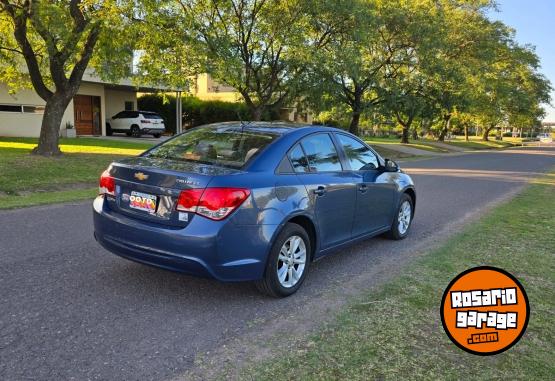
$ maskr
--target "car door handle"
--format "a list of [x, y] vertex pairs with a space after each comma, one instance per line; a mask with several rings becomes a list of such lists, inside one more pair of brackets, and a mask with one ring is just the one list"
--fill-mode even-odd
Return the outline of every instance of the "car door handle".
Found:
[[365, 184], [360, 184], [359, 187], [359, 191], [363, 193], [367, 191], [368, 190], [368, 186]]
[[323, 196], [326, 192], [326, 191], [324, 186], [318, 186], [316, 190], [315, 188], [312, 192], [318, 196]]

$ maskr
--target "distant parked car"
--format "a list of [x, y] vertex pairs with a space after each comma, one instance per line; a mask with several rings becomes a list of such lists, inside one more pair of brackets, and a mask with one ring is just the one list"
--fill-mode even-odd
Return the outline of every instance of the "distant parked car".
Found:
[[150, 134], [157, 138], [159, 138], [165, 131], [165, 126], [163, 118], [158, 113], [147, 111], [121, 111], [107, 121], [106, 127], [108, 136], [111, 136], [115, 132], [126, 133], [128, 136], [139, 137], [143, 134]]
[[137, 262], [194, 275], [211, 277], [224, 281], [255, 281], [262, 291], [273, 296], [286, 296], [295, 292], [306, 277], [311, 262], [356, 241], [384, 233], [395, 239], [403, 239], [408, 235], [415, 209], [416, 195], [412, 180], [393, 161], [384, 159], [357, 137], [339, 129], [281, 123], [249, 123], [229, 122], [194, 128], [147, 151], [138, 157], [123, 159], [113, 163], [101, 176], [99, 195], [94, 202], [94, 233], [98, 242], [113, 253]]
[[543, 133], [538, 135], [539, 141], [543, 143], [552, 143], [553, 140], [550, 134], [548, 133]]

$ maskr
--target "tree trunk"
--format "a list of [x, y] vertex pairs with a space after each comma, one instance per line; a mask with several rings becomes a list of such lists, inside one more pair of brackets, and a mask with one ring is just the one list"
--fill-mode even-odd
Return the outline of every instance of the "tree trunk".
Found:
[[396, 115], [397, 121], [402, 128], [402, 132], [401, 141], [402, 144], [408, 144], [409, 142], [409, 137], [410, 127], [411, 127], [414, 116], [410, 115], [406, 121], [404, 121], [400, 114], [401, 113], [396, 112]]
[[469, 133], [468, 126], [466, 123], [464, 126], [465, 141], [469, 142]]
[[410, 143], [409, 142], [409, 130], [408, 126], [404, 125], [402, 125], [402, 130], [401, 143], [406, 144]]
[[361, 111], [353, 111], [352, 116], [351, 122], [349, 128], [349, 132], [355, 135], [358, 135], [359, 133], [360, 112]]
[[263, 108], [262, 106], [257, 106], [252, 108], [251, 108], [250, 112], [252, 121], [261, 121], [263, 114], [264, 109]]
[[451, 115], [452, 114], [447, 114], [443, 116], [444, 120], [444, 126], [441, 131], [438, 138], [438, 141], [443, 142], [444, 142], [445, 138], [450, 127]]
[[363, 90], [356, 85], [355, 86], [354, 94], [351, 105], [352, 113], [352, 117], [351, 122], [349, 128], [349, 132], [355, 135], [359, 136], [359, 127], [360, 119], [362, 111], [362, 100]]
[[489, 132], [496, 126], [492, 125], [488, 127], [484, 127], [484, 130], [482, 138], [483, 141], [489, 141]]
[[38, 146], [33, 149], [32, 154], [35, 154], [45, 156], [57, 156], [62, 154], [58, 146], [60, 126], [65, 111], [72, 97], [67, 94], [55, 93], [46, 103], [41, 125], [41, 128]]

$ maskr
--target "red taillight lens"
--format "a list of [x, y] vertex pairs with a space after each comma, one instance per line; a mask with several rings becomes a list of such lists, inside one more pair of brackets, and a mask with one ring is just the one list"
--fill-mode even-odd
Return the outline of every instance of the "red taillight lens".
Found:
[[99, 185], [99, 194], [102, 195], [108, 195], [115, 196], [115, 182], [114, 178], [110, 176], [109, 172], [107, 170], [102, 173], [102, 174], [100, 178]]
[[177, 210], [191, 212], [195, 213], [204, 189], [188, 189], [190, 190], [185, 190], [180, 193], [178, 200], [177, 206]]
[[215, 220], [220, 220], [225, 218], [245, 201], [249, 197], [250, 193], [249, 189], [237, 188], [208, 188], [204, 190], [200, 189], [193, 189], [182, 191], [178, 199], [177, 210], [184, 211], [193, 212], [208, 218]]

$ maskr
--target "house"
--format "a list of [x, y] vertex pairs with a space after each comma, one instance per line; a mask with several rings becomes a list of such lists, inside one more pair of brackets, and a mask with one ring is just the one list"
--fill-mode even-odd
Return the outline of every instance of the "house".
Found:
[[[222, 84], [213, 79], [209, 74], [203, 73], [204, 74], [199, 74], [191, 78], [190, 94], [202, 100], [215, 100], [229, 102], [238, 102], [242, 101], [242, 97], [239, 92], [229, 85]], [[279, 115], [281, 120], [303, 123], [312, 123], [313, 118], [311, 112], [300, 110], [296, 107], [285, 107], [280, 109]]]
[[233, 87], [216, 82], [209, 74], [203, 73], [205, 74], [198, 74], [191, 78], [190, 94], [202, 100], [214, 100], [228, 102], [238, 102], [242, 101], [242, 96]]
[[[77, 94], [69, 104], [64, 114], [60, 129], [64, 130], [67, 124], [74, 126], [77, 135], [106, 135], [106, 120], [122, 110], [137, 110], [137, 92], [150, 92], [164, 90], [159, 88], [143, 87], [136, 87], [129, 79], [121, 80], [116, 83], [106, 82], [95, 76], [93, 70], [87, 70]], [[0, 136], [39, 137], [42, 118], [44, 111], [45, 101], [40, 98], [33, 89], [22, 90], [14, 94], [10, 94], [6, 85], [0, 82]]]

